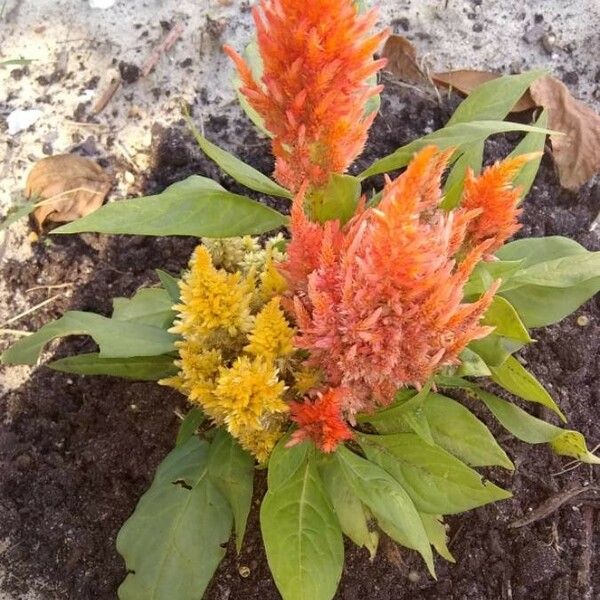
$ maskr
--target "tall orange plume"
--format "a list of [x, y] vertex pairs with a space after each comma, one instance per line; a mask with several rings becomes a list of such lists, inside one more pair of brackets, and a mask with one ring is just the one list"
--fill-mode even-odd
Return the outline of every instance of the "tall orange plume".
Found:
[[243, 84], [241, 90], [251, 105], [264, 120], [266, 128], [273, 134], [273, 151], [276, 158], [275, 177], [285, 187], [296, 192], [305, 181], [315, 187], [327, 182], [330, 173], [343, 173], [362, 150], [375, 113], [366, 114], [368, 100], [381, 91], [381, 87], [370, 85], [369, 80], [385, 64], [385, 60], [373, 60], [373, 54], [388, 35], [388, 31], [370, 35], [376, 20], [375, 10], [360, 16], [353, 0], [260, 0], [253, 13], [264, 70], [261, 81], [256, 81], [249, 67], [236, 51], [226, 45], [225, 50], [236, 64]]

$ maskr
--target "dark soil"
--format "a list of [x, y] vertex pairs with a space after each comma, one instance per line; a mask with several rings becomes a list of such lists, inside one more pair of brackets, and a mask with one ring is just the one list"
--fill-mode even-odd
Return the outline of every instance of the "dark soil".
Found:
[[[178, 424], [174, 410], [185, 408], [180, 395], [153, 384], [127, 382], [111, 378], [71, 377], [40, 367], [23, 386], [1, 398], [0, 454], [3, 476], [0, 485], [0, 540], [8, 540], [0, 558], [7, 575], [0, 587], [14, 599], [33, 589], [45, 600], [106, 600], [116, 598], [116, 590], [126, 571], [115, 549], [115, 535], [150, 482], [156, 466], [172, 447]], [[418, 556], [384, 539], [373, 563], [365, 551], [349, 547], [337, 600], [592, 600], [600, 596], [600, 570], [592, 568], [600, 553], [600, 534], [593, 502], [586, 494], [532, 525], [512, 530], [507, 525], [559, 492], [593, 481], [594, 474], [587, 465], [557, 476], [567, 461], [554, 456], [546, 446], [533, 447], [514, 441], [485, 416], [519, 468], [513, 475], [496, 469], [489, 476], [515, 493], [513, 499], [450, 519], [451, 548], [458, 564], [437, 560], [438, 582], [429, 578]], [[94, 310], [109, 315], [111, 297], [132, 294], [137, 287], [157, 282], [153, 269], [160, 267], [176, 273], [186, 264], [195, 240], [90, 235], [54, 237], [36, 247], [33, 258], [23, 264], [5, 263], [0, 270], [13, 290], [75, 281], [75, 293], [20, 321], [19, 326], [33, 330], [70, 309]], [[592, 445], [599, 441], [600, 387], [600, 298], [595, 298], [562, 323], [535, 333], [538, 343], [525, 350], [524, 357], [570, 417], [570, 426], [583, 432]], [[589, 249], [600, 249], [599, 235], [588, 230], [600, 207], [599, 186], [585, 187], [577, 195], [560, 189], [550, 158], [546, 158], [527, 202], [521, 236], [563, 235], [574, 238]], [[379, 116], [359, 167], [411, 140], [444, 124], [453, 108], [388, 83]], [[275, 600], [279, 598], [266, 564], [254, 509], [241, 556], [230, 549], [205, 597], [209, 600]], [[233, 182], [200, 156], [183, 127], [155, 130], [155, 164], [144, 191], [156, 191], [192, 172], [219, 179], [232, 190]], [[272, 168], [267, 145], [241, 120], [214, 119], [205, 124], [208, 136], [222, 143], [267, 174]], [[55, 357], [93, 348], [86, 339], [72, 338], [51, 348]], [[489, 159], [507, 155], [515, 138], [490, 143]], [[32, 303], [45, 299], [45, 290], [30, 294]], [[585, 568], [586, 547], [591, 544], [591, 570]], [[592, 534], [586, 532], [585, 517], [595, 522]], [[577, 317], [586, 315], [589, 324], [579, 326]], [[259, 474], [256, 488], [264, 490], [264, 478]], [[240, 576], [240, 567], [249, 567], [249, 577]]]

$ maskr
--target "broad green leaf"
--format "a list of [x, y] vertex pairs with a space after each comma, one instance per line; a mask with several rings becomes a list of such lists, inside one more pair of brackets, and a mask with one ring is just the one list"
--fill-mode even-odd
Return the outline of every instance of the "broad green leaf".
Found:
[[424, 409], [432, 430], [435, 443], [461, 460], [474, 467], [493, 466], [501, 466], [510, 470], [514, 469], [514, 465], [505, 452], [498, 444], [486, 425], [477, 418], [474, 414], [461, 404], [440, 394], [430, 394], [424, 405]]
[[413, 431], [428, 444], [434, 444], [426, 413], [423, 409], [423, 405], [431, 389], [431, 383], [428, 383], [421, 391], [414, 395], [407, 392], [404, 399], [396, 397], [397, 402], [389, 408], [377, 412], [373, 415], [364, 416], [366, 420], [374, 425], [379, 430], [380, 425], [383, 428], [391, 426], [387, 424], [400, 422], [406, 427]]
[[48, 367], [61, 372], [85, 375], [106, 375], [142, 381], [157, 381], [177, 374], [178, 370], [175, 366], [173, 356], [164, 355], [154, 356], [140, 356], [120, 358], [105, 358], [96, 353], [87, 353], [57, 360], [47, 364]]
[[[430, 393], [423, 403], [423, 412], [428, 421], [433, 439], [436, 444], [471, 466], [491, 466], [498, 465], [510, 469], [515, 468], [507, 455], [497, 443], [488, 428], [465, 407], [461, 404], [440, 394]], [[412, 430], [404, 420], [402, 414], [397, 412], [397, 407], [392, 407], [378, 412], [366, 418], [376, 429], [380, 434], [407, 433]]]
[[35, 364], [45, 345], [53, 339], [71, 335], [90, 335], [100, 347], [100, 356], [104, 358], [117, 358], [151, 356], [156, 356], [174, 351], [175, 336], [160, 328], [138, 323], [114, 320], [91, 313], [70, 310], [57, 320], [45, 325], [35, 333], [20, 340], [3, 353], [1, 361], [5, 364]]
[[306, 461], [309, 455], [313, 453], [315, 449], [313, 444], [306, 442], [287, 448], [286, 445], [289, 441], [290, 437], [286, 435], [279, 440], [269, 458], [268, 467], [268, 485], [269, 489], [273, 489], [286, 483]]
[[468, 347], [482, 358], [489, 367], [501, 365], [509, 356], [523, 347], [524, 343], [517, 340], [492, 333], [486, 337], [480, 340], [475, 340], [470, 343]]
[[287, 198], [291, 198], [292, 194], [287, 190], [262, 173], [228, 152], [219, 147], [205, 138], [195, 127], [189, 115], [186, 115], [187, 123], [200, 147], [210, 159], [214, 161], [221, 169], [247, 188], [266, 194]]
[[0, 231], [5, 230], [13, 224], [22, 218], [29, 215], [36, 207], [36, 200], [28, 203], [17, 206], [10, 210], [4, 219], [0, 223]]
[[421, 554], [431, 574], [435, 577], [432, 551], [423, 524], [415, 507], [410, 497], [400, 484], [388, 473], [377, 465], [357, 455], [341, 445], [335, 454], [335, 458], [340, 466], [347, 482], [361, 501], [367, 505], [386, 533], [407, 547], [415, 550]]
[[198, 176], [193, 176], [174, 184], [158, 195], [124, 200], [107, 204], [83, 218], [55, 229], [53, 233], [68, 234], [86, 232], [164, 236], [231, 237], [263, 233], [284, 225], [288, 219], [275, 210], [245, 197], [228, 192], [212, 180]]
[[328, 457], [321, 462], [320, 470], [322, 479], [341, 527], [342, 532], [358, 546], [367, 548], [372, 560], [375, 556], [379, 539], [378, 532], [369, 530], [369, 517], [365, 507], [346, 480], [339, 464], [335, 459]]
[[217, 487], [229, 503], [234, 517], [236, 540], [236, 547], [239, 554], [241, 549], [253, 495], [254, 461], [251, 455], [240, 447], [236, 440], [224, 430], [219, 428], [211, 445], [211, 451], [209, 467], [210, 476]]
[[469, 348], [465, 348], [459, 356], [461, 363], [456, 371], [456, 375], [463, 377], [483, 377], [491, 375], [491, 371], [483, 359], [477, 354]]
[[528, 327], [533, 328], [544, 327], [558, 322], [571, 314], [600, 291], [600, 277], [587, 280], [573, 288], [552, 288], [528, 285], [502, 293], [502, 295], [508, 299], [518, 312], [524, 324]]
[[457, 108], [450, 119], [448, 125], [473, 121], [500, 120], [504, 119], [533, 82], [545, 74], [544, 70], [533, 70], [520, 74], [503, 76], [485, 83], [477, 87]]
[[456, 514], [492, 502], [511, 497], [510, 493], [489, 482], [483, 481], [481, 475], [440, 447], [428, 445], [416, 435], [410, 432], [390, 435], [360, 435], [360, 442], [368, 458], [383, 468], [399, 482], [409, 495], [419, 511], [434, 514]]
[[[534, 182], [540, 166], [547, 137], [545, 133], [537, 133], [533, 132], [527, 134], [523, 139], [511, 153], [508, 157], [513, 157], [536, 152], [540, 153], [539, 158], [528, 161], [519, 172], [513, 181], [514, 185], [521, 188], [521, 199], [523, 199], [529, 192]], [[535, 124], [536, 127], [547, 128], [548, 124], [548, 112], [545, 108], [539, 116]]]
[[597, 252], [587, 252], [575, 255], [563, 257], [548, 261], [541, 262], [527, 267], [523, 267], [513, 276], [507, 289], [517, 288], [523, 285], [531, 285], [540, 287], [561, 288], [570, 288], [575, 287], [591, 279], [600, 279], [600, 251]]
[[533, 374], [526, 370], [524, 366], [513, 356], [509, 356], [500, 367], [491, 367], [493, 381], [511, 393], [530, 402], [538, 403], [554, 411], [565, 423], [567, 419], [551, 396]]
[[524, 269], [531, 266], [542, 262], [551, 261], [555, 259], [582, 254], [588, 252], [585, 248], [575, 241], [565, 237], [559, 236], [550, 236], [538, 238], [524, 238], [510, 242], [501, 247], [496, 253], [496, 257], [503, 261], [521, 261], [520, 269]]
[[156, 269], [156, 272], [163, 287], [167, 292], [173, 304], [180, 303], [180, 295], [179, 280], [174, 277], [170, 274], [165, 271], [160, 269]]
[[171, 452], [159, 467], [151, 487], [141, 498], [134, 512], [121, 529], [117, 538], [117, 549], [124, 558], [129, 573], [117, 592], [120, 600], [200, 600], [225, 552], [224, 546], [230, 535], [232, 524], [232, 515], [226, 500], [211, 481], [208, 472], [209, 444], [194, 437]]
[[447, 545], [448, 539], [446, 529], [441, 516], [423, 513], [419, 513], [430, 542], [436, 550], [438, 554], [448, 561], [454, 563], [456, 562], [449, 550]]
[[283, 600], [331, 600], [335, 593], [342, 573], [344, 554], [343, 542], [341, 529], [317, 470], [317, 466], [311, 456], [306, 455], [304, 460], [282, 484], [269, 488], [262, 503], [260, 514], [261, 528], [269, 566]]
[[172, 324], [175, 314], [172, 308], [173, 302], [166, 290], [159, 288], [141, 288], [131, 299], [125, 298], [114, 298], [112, 319], [140, 323], [166, 329]]
[[370, 167], [357, 176], [361, 181], [371, 176], [395, 170], [405, 166], [409, 163], [416, 152], [429, 145], [434, 144], [441, 150], [455, 147], [459, 149], [465, 145], [484, 140], [491, 135], [513, 131], [535, 132], [542, 133], [552, 133], [552, 131], [532, 126], [502, 121], [482, 120], [465, 123], [456, 123], [431, 133], [400, 148], [393, 153], [377, 161]]
[[[501, 290], [502, 296], [506, 297], [516, 309], [526, 326], [531, 327], [541, 327], [558, 322], [573, 312], [600, 290], [600, 273], [581, 282], [582, 271], [575, 273], [575, 281], [580, 280], [575, 286], [565, 288], [542, 285], [521, 284], [517, 289], [513, 285], [514, 277], [509, 283], [513, 288], [506, 291]], [[496, 254], [502, 260], [520, 259], [524, 261], [517, 275], [522, 278], [523, 270], [531, 275], [534, 268], [541, 269], [537, 274], [547, 272], [547, 267], [539, 267], [544, 263], [552, 263], [556, 267], [555, 261], [568, 258], [575, 260], [586, 255], [593, 255], [575, 241], [559, 236], [553, 236], [545, 238], [530, 238], [518, 240], [505, 245]], [[596, 258], [584, 260], [584, 268], [587, 260], [591, 261], [587, 266], [593, 276]]]
[[361, 193], [361, 185], [358, 179], [349, 175], [345, 175], [333, 174], [325, 187], [317, 190], [310, 196], [313, 212], [315, 219], [322, 223], [327, 221], [336, 219], [343, 223], [347, 222], [355, 213]]
[[491, 304], [481, 320], [481, 324], [495, 327], [494, 334], [526, 344], [533, 342], [527, 329], [522, 322], [517, 312], [508, 300], [500, 296], [495, 296]]
[[483, 402], [505, 429], [522, 441], [533, 444], [544, 443], [549, 443], [556, 454], [573, 457], [583, 462], [593, 464], [600, 464], [600, 458], [589, 452], [583, 435], [576, 431], [562, 429], [530, 415], [521, 408], [482, 389], [471, 382], [457, 378], [439, 377], [435, 379], [442, 387], [464, 389]]
[[204, 421], [206, 417], [200, 408], [194, 407], [189, 410], [181, 423], [175, 442], [176, 446], [180, 446], [188, 441], [192, 437], [193, 437], [197, 430]]
[[461, 147], [462, 153], [456, 161], [449, 174], [444, 187], [444, 198], [440, 206], [446, 210], [451, 210], [459, 205], [463, 191], [465, 178], [469, 168], [476, 174], [480, 172], [482, 167], [484, 148], [484, 140], [479, 140]]
[[469, 280], [465, 286], [463, 291], [464, 297], [468, 298], [470, 297], [479, 296], [490, 288], [492, 284], [498, 279], [502, 279], [502, 284], [506, 284], [517, 271], [521, 268], [523, 261], [519, 260], [511, 261], [499, 261], [479, 262], [473, 271]]

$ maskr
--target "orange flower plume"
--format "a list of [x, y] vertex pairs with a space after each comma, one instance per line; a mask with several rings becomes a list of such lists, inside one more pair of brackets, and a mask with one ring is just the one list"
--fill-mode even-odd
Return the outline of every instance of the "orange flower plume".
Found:
[[344, 391], [340, 389], [329, 389], [325, 394], [320, 394], [314, 402], [309, 400], [302, 403], [295, 402], [290, 404], [291, 418], [300, 426], [293, 434], [288, 445], [293, 445], [310, 438], [324, 452], [333, 452], [338, 444], [353, 437], [352, 432], [342, 417], [341, 399]]
[[236, 64], [243, 84], [241, 90], [251, 105], [264, 120], [266, 128], [273, 134], [273, 151], [276, 158], [275, 177], [284, 187], [296, 192], [305, 181], [316, 187], [326, 183], [330, 173], [343, 173], [362, 150], [376, 112], [366, 115], [367, 101], [381, 91], [381, 87], [369, 85], [368, 80], [385, 64], [385, 60], [373, 60], [373, 54], [388, 35], [388, 30], [370, 36], [370, 32], [376, 20], [376, 11], [359, 16], [353, 0], [262, 0], [253, 10], [259, 47], [264, 69], [261, 82], [255, 80], [249, 67], [239, 54], [226, 45], [225, 50]]
[[[399, 388], [410, 385], [420, 388], [442, 366], [459, 364], [458, 356], [470, 341], [489, 335], [491, 328], [480, 325], [479, 320], [490, 304], [499, 281], [474, 303], [463, 303], [463, 288], [477, 263], [513, 228], [507, 225], [515, 218], [515, 202], [501, 203], [499, 198], [516, 198], [519, 192], [509, 186], [520, 161], [510, 160], [487, 169], [480, 178], [470, 180], [466, 193], [466, 205], [449, 213], [438, 208], [441, 200], [440, 181], [452, 151], [440, 152], [434, 147], [427, 147], [416, 155], [404, 174], [393, 181], [387, 180], [381, 202], [377, 208], [362, 209], [343, 229], [336, 220], [320, 225], [310, 222], [303, 211], [304, 196], [298, 193], [292, 211], [292, 238], [282, 270], [294, 295], [292, 307], [298, 329], [296, 345], [309, 351], [308, 365], [321, 369], [330, 387], [344, 389], [340, 396], [342, 414], [349, 419], [357, 412], [390, 403]], [[484, 233], [480, 221], [488, 226]]]
[[490, 246], [487, 251], [490, 255], [502, 246], [504, 242], [521, 228], [518, 218], [522, 211], [518, 206], [522, 191], [519, 187], [510, 186], [510, 182], [521, 169], [526, 162], [538, 157], [539, 153], [531, 153], [518, 156], [495, 164], [484, 171], [480, 177], [475, 177], [471, 170], [467, 173], [461, 205], [465, 210], [481, 210], [480, 215], [470, 222], [468, 228], [468, 236], [472, 244], [476, 245], [486, 240], [490, 240]]

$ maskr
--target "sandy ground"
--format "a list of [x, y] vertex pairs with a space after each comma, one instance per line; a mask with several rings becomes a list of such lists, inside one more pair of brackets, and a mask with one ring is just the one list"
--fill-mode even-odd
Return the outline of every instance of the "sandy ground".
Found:
[[[238, 110], [230, 81], [233, 70], [220, 49], [224, 40], [241, 49], [251, 36], [250, 1], [239, 0], [0, 0], [0, 61], [23, 58], [34, 61], [26, 67], [0, 65], [0, 216], [19, 199], [31, 164], [46, 155], [68, 152], [83, 144], [92, 149], [95, 156], [108, 158], [116, 181], [112, 198], [124, 196], [148, 167], [151, 130], [154, 123], [168, 124], [179, 118], [181, 100], [193, 105], [196, 121], [210, 113]], [[381, 0], [381, 23], [410, 38], [434, 69], [480, 68], [510, 72], [541, 66], [563, 79], [575, 94], [600, 110], [600, 64], [600, 3], [596, 0], [526, 0], [519, 2], [484, 0]], [[27, 259], [33, 242], [24, 220], [0, 238], [0, 261], [9, 258]], [[174, 47], [161, 57], [149, 77], [137, 79], [132, 64], [140, 68], [169, 30], [179, 22], [185, 29]], [[0, 281], [0, 329], [16, 312], [30, 307], [27, 295], [9, 299]], [[127, 79], [101, 114], [91, 117], [92, 107], [118, 73], [121, 62]], [[9, 134], [9, 116], [18, 109], [40, 111], [38, 120], [25, 131]], [[27, 367], [0, 368], [0, 391], [15, 387], [28, 375]], [[0, 541], [0, 564], [4, 545]], [[18, 320], [9, 326], [19, 328]]]

